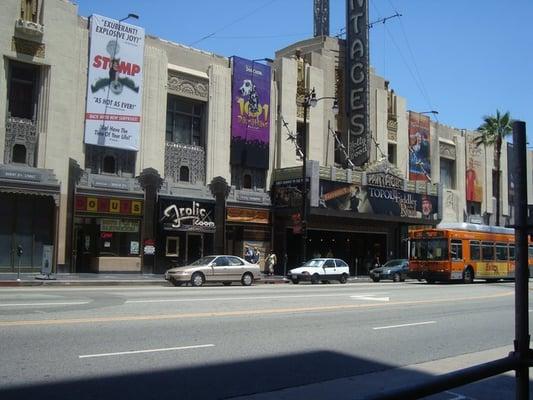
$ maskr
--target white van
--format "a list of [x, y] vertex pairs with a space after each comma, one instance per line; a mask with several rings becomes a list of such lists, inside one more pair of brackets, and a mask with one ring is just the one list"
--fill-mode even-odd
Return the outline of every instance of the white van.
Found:
[[316, 258], [308, 261], [300, 267], [290, 270], [287, 276], [294, 284], [298, 284], [301, 281], [309, 281], [314, 284], [321, 282], [319, 281], [326, 282], [332, 280], [337, 280], [342, 284], [346, 283], [349, 276], [349, 267], [347, 263], [340, 259], [330, 258]]

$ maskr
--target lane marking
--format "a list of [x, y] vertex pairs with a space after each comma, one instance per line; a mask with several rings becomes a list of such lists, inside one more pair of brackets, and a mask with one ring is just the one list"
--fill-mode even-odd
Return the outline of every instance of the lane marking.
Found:
[[[318, 297], [343, 297], [347, 296], [352, 297], [349, 293], [337, 293], [333, 294], [313, 294], [291, 295], [272, 296], [238, 297], [224, 297], [202, 298], [169, 299], [156, 299], [134, 300], [126, 300], [125, 302], [126, 304], [133, 303], [155, 303], [176, 302], [217, 301], [223, 301], [227, 300], [232, 301], [239, 300], [260, 300], [297, 298]], [[363, 297], [367, 296], [371, 296], [374, 294], [362, 294]]]
[[52, 302], [42, 303], [44, 302], [38, 303], [16, 303], [0, 304], [0, 307], [10, 307], [33, 306], [31, 307], [40, 306], [45, 306], [66, 305], [76, 305], [87, 304], [90, 302], [88, 301], [82, 301], [78, 302]]
[[174, 351], [192, 349], [212, 347], [216, 346], [213, 344], [206, 344], [204, 345], [200, 345], [186, 346], [166, 348], [143, 350], [129, 351], [109, 353], [92, 354], [88, 355], [79, 355], [79, 359], [103, 357], [124, 355], [137, 354], [151, 353], [160, 352]]
[[352, 295], [351, 298], [361, 300], [380, 301], [385, 302], [389, 302], [391, 298], [387, 297], [374, 297], [374, 295]]
[[433, 324], [437, 322], [435, 321], [426, 321], [424, 322], [411, 323], [407, 324], [394, 325], [378, 327], [371, 328], [374, 330], [379, 330], [395, 328], [406, 327], [422, 325]]
[[324, 306], [268, 309], [259, 309], [216, 312], [183, 313], [154, 315], [146, 315], [111, 317], [77, 318], [67, 319], [30, 320], [6, 321], [0, 321], [0, 327], [14, 327], [44, 325], [90, 324], [101, 323], [147, 321], [172, 320], [198, 318], [221, 317], [239, 317], [259, 315], [260, 316], [282, 314], [337, 311], [372, 308], [409, 305], [419, 305], [441, 303], [450, 303], [462, 301], [483, 300], [491, 298], [497, 298], [511, 296], [515, 295], [513, 290], [508, 292], [483, 296], [447, 298], [409, 301], [399, 301], [386, 303], [358, 304], [347, 304]]

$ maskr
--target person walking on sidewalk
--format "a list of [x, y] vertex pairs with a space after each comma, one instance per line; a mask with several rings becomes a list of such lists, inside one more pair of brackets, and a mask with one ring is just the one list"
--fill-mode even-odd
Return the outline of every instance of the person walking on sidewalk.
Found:
[[266, 268], [265, 269], [266, 274], [271, 276], [274, 275], [274, 270], [275, 266], [277, 263], [277, 257], [275, 253], [273, 252], [271, 253], [270, 253], [266, 260], [265, 265]]

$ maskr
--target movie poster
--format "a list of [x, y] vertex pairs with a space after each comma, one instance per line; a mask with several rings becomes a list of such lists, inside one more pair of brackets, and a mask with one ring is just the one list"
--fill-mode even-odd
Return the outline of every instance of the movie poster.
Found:
[[483, 193], [484, 171], [484, 145], [478, 146], [475, 143], [476, 134], [466, 134], [466, 151], [467, 155], [466, 160], [467, 165], [466, 172], [466, 200], [469, 201], [481, 203], [483, 200]]
[[414, 112], [409, 112], [409, 180], [414, 181], [430, 181], [431, 174], [430, 153], [430, 117]]
[[256, 62], [233, 56], [232, 102], [231, 135], [231, 163], [235, 165], [241, 165], [246, 167], [267, 169], [269, 165], [270, 113], [270, 101], [271, 71], [269, 66]]
[[87, 102], [85, 120], [85, 134], [84, 143], [129, 150], [139, 150], [139, 138], [141, 122], [144, 42], [145, 33], [143, 28], [121, 22], [98, 15], [92, 15], [90, 19], [90, 52], [88, 70]]

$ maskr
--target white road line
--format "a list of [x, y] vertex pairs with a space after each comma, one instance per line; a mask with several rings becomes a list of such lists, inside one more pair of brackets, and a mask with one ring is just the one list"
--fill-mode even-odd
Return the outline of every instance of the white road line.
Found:
[[35, 303], [16, 303], [4, 304], [0, 304], [0, 307], [20, 307], [29, 306], [33, 307], [44, 306], [68, 305], [76, 305], [87, 304], [90, 302], [86, 301], [82, 301], [78, 302], [51, 302], [43, 303], [45, 302]]
[[386, 302], [390, 301], [390, 298], [388, 297], [374, 297], [374, 295], [352, 295], [351, 298], [361, 300], [380, 301]]
[[423, 322], [413, 323], [407, 324], [393, 325], [389, 326], [377, 327], [371, 328], [374, 330], [378, 330], [395, 328], [404, 327], [415, 326], [420, 325], [433, 324], [437, 322], [435, 321], [427, 321]]
[[166, 348], [143, 350], [131, 351], [108, 353], [95, 354], [87, 355], [79, 355], [79, 359], [87, 358], [91, 358], [113, 356], [125, 355], [134, 354], [138, 354], [158, 352], [174, 351], [192, 349], [214, 347], [214, 344], [206, 344], [204, 345], [199, 345], [176, 347]]
[[[202, 298], [169, 299], [156, 299], [134, 300], [129, 300], [125, 301], [126, 304], [133, 303], [154, 303], [177, 302], [216, 301], [223, 301], [227, 300], [231, 301], [250, 300], [258, 300], [283, 299], [298, 298], [319, 297], [355, 297], [347, 293], [336, 293], [334, 294], [313, 294], [291, 295], [274, 296], [236, 297], [224, 297]], [[368, 297], [368, 299], [371, 299], [372, 294], [363, 294], [359, 296]]]

